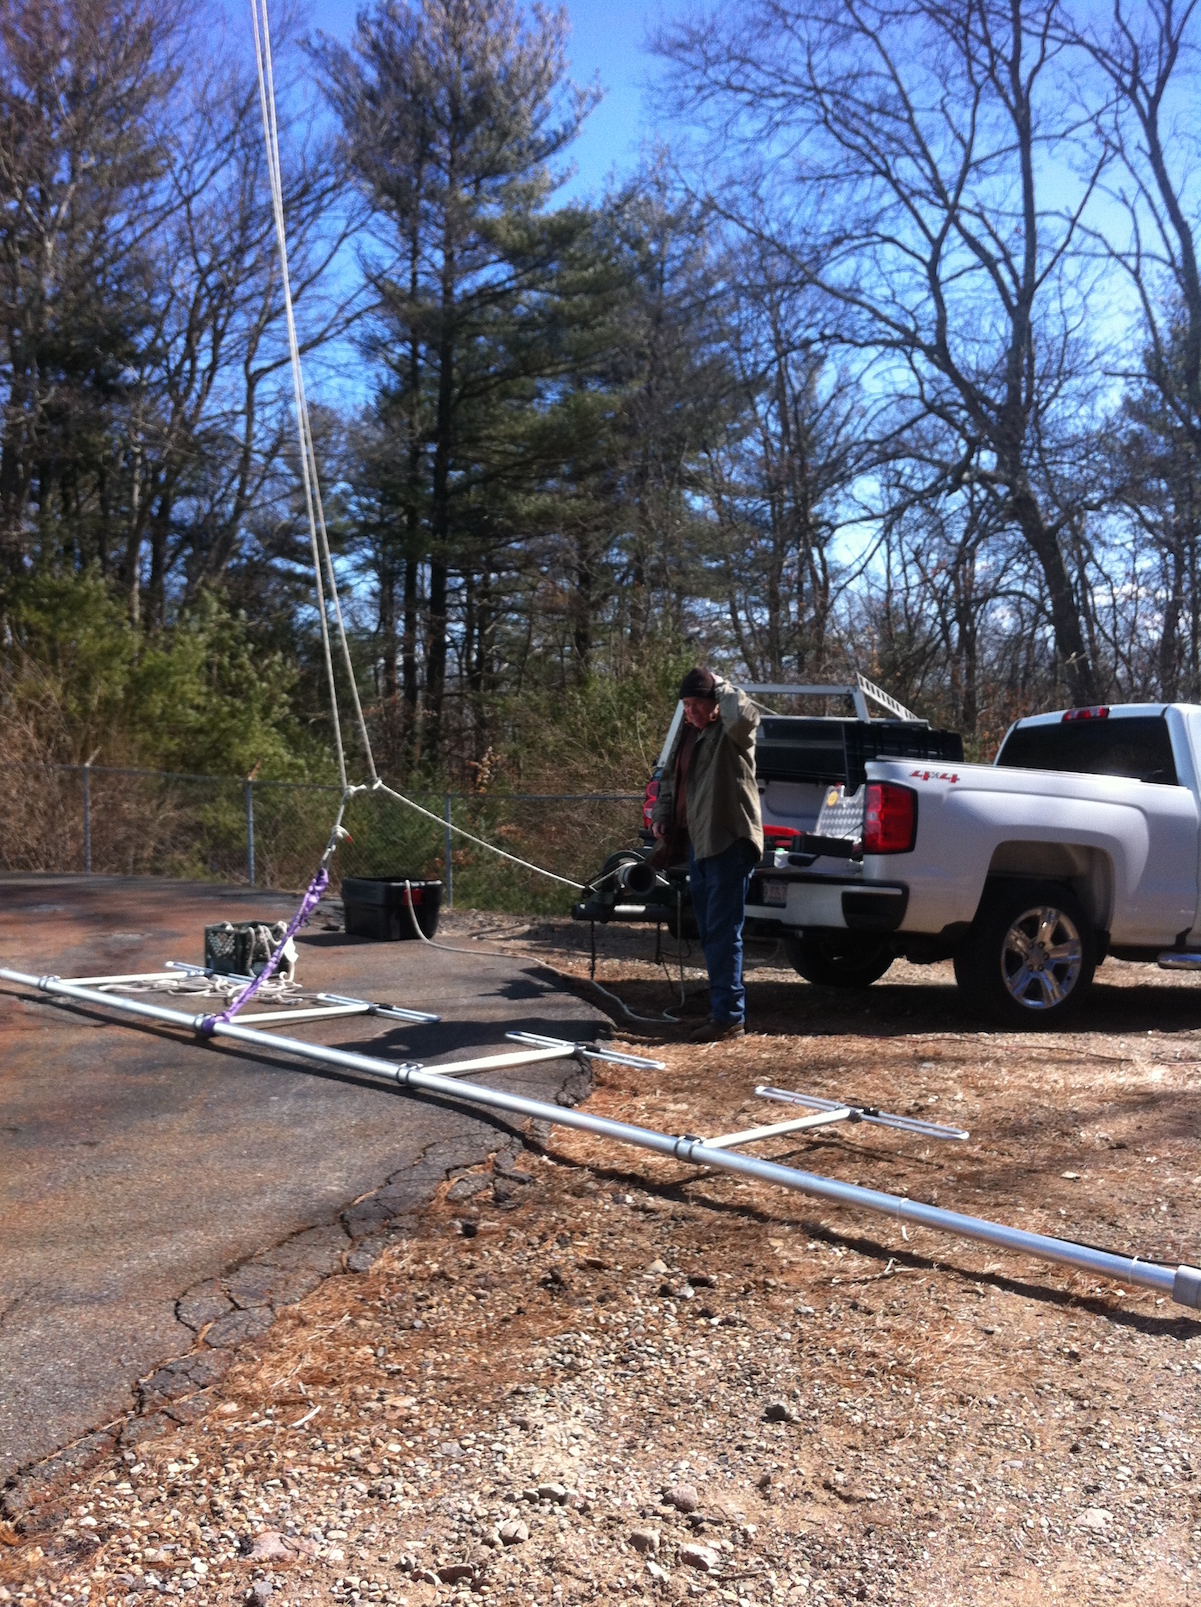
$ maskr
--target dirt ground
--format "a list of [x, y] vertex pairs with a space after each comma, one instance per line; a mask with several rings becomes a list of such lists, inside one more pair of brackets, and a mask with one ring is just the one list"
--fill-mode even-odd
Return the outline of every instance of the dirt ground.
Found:
[[[1201, 1380], [1201, 1322], [1170, 1301], [899, 1224], [554, 1129], [451, 1181], [402, 1239], [362, 1272], [332, 1276], [251, 1346], [169, 1437], [127, 1444], [31, 1508], [0, 1549], [0, 1599], [117, 1604], [176, 1594], [196, 1603], [535, 1601], [557, 1607], [600, 1600], [813, 1603], [1201, 1602], [1201, 1485], [1195, 1423]], [[806, 1169], [1173, 1265], [1201, 1258], [1201, 986], [1147, 967], [1106, 963], [1080, 1032], [1012, 1035], [984, 1031], [959, 1009], [947, 967], [896, 966], [869, 992], [837, 995], [767, 964], [751, 971], [749, 1037], [719, 1046], [688, 1047], [670, 1024], [626, 1023], [631, 1043], [662, 1042], [663, 1073], [598, 1066], [588, 1108], [673, 1132], [710, 1134], [781, 1117], [753, 1091], [762, 1082], [926, 1116], [970, 1129], [969, 1142], [943, 1145], [860, 1124], [762, 1144], [758, 1151]], [[674, 998], [647, 932], [602, 933], [598, 975], [636, 1014], [657, 1015]], [[444, 929], [447, 941], [513, 947], [584, 977], [588, 930], [461, 916]], [[698, 972], [685, 968], [689, 1014], [704, 1016]]]

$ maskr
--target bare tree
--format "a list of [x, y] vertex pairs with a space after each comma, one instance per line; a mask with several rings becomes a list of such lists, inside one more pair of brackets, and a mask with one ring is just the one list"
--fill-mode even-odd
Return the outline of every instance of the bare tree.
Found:
[[1062, 37], [1101, 69], [1112, 95], [1093, 114], [1098, 137], [1120, 164], [1125, 181], [1114, 188], [1128, 226], [1123, 238], [1112, 225], [1100, 232], [1112, 261], [1123, 268], [1137, 296], [1142, 317], [1146, 375], [1159, 391], [1178, 426], [1201, 444], [1201, 280], [1194, 215], [1200, 199], [1195, 172], [1196, 140], [1192, 128], [1194, 105], [1189, 101], [1198, 88], [1192, 65], [1197, 48], [1197, 0], [1147, 0], [1139, 7], [1115, 0], [1109, 28], [1062, 18]]
[[0, 12], [0, 378], [3, 389], [3, 445], [0, 449], [0, 536], [10, 568], [35, 544], [53, 562], [65, 530], [73, 543], [83, 538], [80, 514], [96, 516], [88, 498], [106, 450], [105, 411], [125, 389], [127, 367], [145, 337], [151, 239], [162, 218], [163, 102], [180, 78], [180, 65], [169, 56], [176, 14], [157, 0], [18, 0]]
[[742, 658], [758, 679], [779, 680], [788, 675], [822, 675], [836, 561], [832, 551], [843, 521], [858, 517], [851, 486], [873, 457], [877, 408], [864, 392], [852, 364], [838, 361], [821, 337], [821, 311], [813, 290], [796, 284], [788, 262], [754, 238], [730, 256], [724, 282], [723, 334], [738, 381], [724, 437], [707, 456], [706, 491], [721, 534], [717, 545], [726, 576], [732, 630]]
[[914, 0], [896, 5], [874, 0], [751, 0], [706, 22], [678, 28], [660, 43], [677, 68], [675, 81], [713, 137], [706, 158], [734, 175], [719, 196], [727, 217], [792, 257], [796, 274], [823, 290], [843, 341], [878, 355], [874, 382], [897, 398], [900, 426], [934, 418], [956, 445], [952, 455], [925, 465], [931, 495], [973, 483], [994, 499], [997, 521], [1017, 528], [1042, 570], [1059, 654], [1076, 698], [1093, 699], [1102, 668], [1091, 661], [1065, 545], [1069, 529], [1092, 494], [1075, 473], [1087, 405], [1077, 392], [1085, 295], [1075, 248], [1105, 157], [1097, 156], [1065, 203], [1063, 172], [1050, 185], [1046, 170], [1075, 136], [1058, 61], [1057, 0], [1025, 6], [1018, 0]]
[[[124, 592], [133, 621], [154, 629], [214, 584], [274, 525], [276, 557], [291, 556], [293, 479], [288, 462], [283, 314], [256, 85], [242, 53], [222, 38], [202, 0], [59, 0], [53, 5], [12, 5], [0, 13], [0, 543], [10, 573], [30, 564], [81, 569], [93, 563]], [[294, 285], [305, 351], [315, 350], [343, 331], [355, 308], [323, 294], [329, 270], [353, 221], [332, 155], [288, 107], [299, 99], [284, 85], [285, 213], [293, 241]], [[284, 28], [281, 67], [290, 59]]]
[[[179, 96], [167, 151], [165, 221], [156, 238], [152, 329], [145, 345], [130, 436], [138, 482], [122, 580], [136, 598], [144, 540], [148, 546], [152, 619], [162, 622], [165, 575], [181, 567], [184, 597], [220, 581], [245, 545], [252, 514], [275, 510], [284, 551], [301, 527], [289, 505], [295, 493], [290, 388], [281, 382], [288, 363], [283, 307], [256, 84], [232, 52], [207, 74], [191, 76], [186, 95]], [[345, 278], [333, 289], [331, 272], [361, 216], [346, 200], [345, 172], [329, 143], [313, 138], [302, 116], [280, 115], [285, 218], [302, 356], [320, 352], [345, 335], [361, 311], [361, 298]], [[286, 64], [288, 36], [282, 29], [276, 55]], [[300, 98], [285, 92], [285, 107]]]
[[[1131, 343], [1114, 351], [1106, 367], [1126, 388], [1114, 431], [1114, 481], [1120, 503], [1130, 515], [1130, 588], [1113, 617], [1126, 679], [1148, 696], [1201, 695], [1201, 666], [1198, 662], [1201, 610], [1196, 584], [1201, 526], [1201, 283], [1197, 239], [1198, 189], [1193, 109], [1198, 88], [1195, 66], [1199, 23], [1197, 0], [1146, 0], [1139, 6], [1115, 0], [1107, 23], [1093, 22], [1085, 11], [1062, 19], [1062, 36], [1081, 62], [1100, 71], [1097, 85], [1082, 74], [1081, 103], [1090, 114], [1098, 143], [1112, 158], [1111, 204], [1091, 232], [1134, 294], [1137, 311]], [[1144, 651], [1148, 632], [1158, 639], [1154, 653]]]

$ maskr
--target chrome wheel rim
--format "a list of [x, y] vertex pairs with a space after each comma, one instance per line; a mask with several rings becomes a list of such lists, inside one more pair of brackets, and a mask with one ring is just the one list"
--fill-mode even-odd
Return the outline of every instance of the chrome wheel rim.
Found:
[[1064, 1003], [1076, 985], [1082, 967], [1083, 949], [1080, 935], [1073, 921], [1061, 909], [1043, 905], [1029, 908], [1011, 922], [1002, 946], [1001, 969], [1004, 986], [1016, 1004], [1033, 1011], [1048, 1010]]

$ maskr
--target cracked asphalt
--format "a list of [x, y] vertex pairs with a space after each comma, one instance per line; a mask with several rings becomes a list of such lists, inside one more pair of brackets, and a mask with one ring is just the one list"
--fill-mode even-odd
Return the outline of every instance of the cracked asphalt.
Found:
[[[135, 1025], [5, 988], [0, 999], [0, 1480], [9, 1479], [147, 1400], [137, 1383], [168, 1364], [218, 1377], [235, 1345], [264, 1331], [277, 1308], [294, 1302], [337, 1267], [368, 1264], [389, 1223], [423, 1203], [446, 1176], [512, 1144], [503, 1122], [446, 1104]], [[349, 1020], [296, 1029], [312, 1040], [430, 1062], [503, 1046], [504, 1031], [518, 1028], [584, 1038], [606, 1033], [610, 1022], [533, 961], [472, 952], [457, 954], [412, 943], [376, 944], [321, 930], [321, 915], [300, 941], [300, 983], [440, 1012], [437, 1027]], [[200, 960], [205, 924], [226, 919], [279, 918], [295, 908], [291, 896], [141, 878], [0, 877], [0, 963], [24, 971], [71, 976], [158, 969], [166, 959]], [[580, 1097], [585, 1078], [571, 1061], [512, 1069], [498, 1084], [543, 1098]]]

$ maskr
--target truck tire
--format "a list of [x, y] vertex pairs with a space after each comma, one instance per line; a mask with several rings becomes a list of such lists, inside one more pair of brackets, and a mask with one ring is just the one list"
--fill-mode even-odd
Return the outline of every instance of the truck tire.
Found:
[[845, 989], [867, 987], [884, 975], [896, 957], [890, 942], [869, 941], [849, 945], [839, 940], [822, 937], [792, 936], [787, 941], [789, 959], [799, 974], [811, 983]]
[[1078, 899], [1065, 885], [1053, 882], [1011, 881], [988, 886], [972, 930], [953, 957], [957, 986], [971, 1004], [1004, 1025], [1030, 1031], [1062, 1023], [1076, 1011], [1092, 983], [1096, 965], [1096, 943], [1092, 926]]

